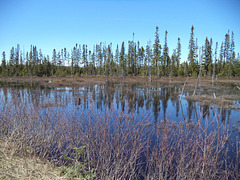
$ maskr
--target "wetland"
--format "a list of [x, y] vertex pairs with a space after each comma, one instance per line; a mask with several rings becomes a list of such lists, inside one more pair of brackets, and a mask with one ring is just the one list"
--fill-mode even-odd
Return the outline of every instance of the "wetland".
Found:
[[[239, 170], [239, 162], [235, 155], [239, 153], [238, 141], [240, 126], [240, 108], [239, 101], [240, 97], [239, 80], [219, 80], [213, 83], [208, 78], [200, 80], [195, 97], [193, 95], [196, 79], [189, 79], [182, 93], [185, 79], [181, 78], [172, 79], [170, 84], [169, 78], [153, 79], [153, 83], [149, 83], [147, 78], [140, 77], [128, 78], [120, 81], [115, 77], [106, 82], [104, 77], [79, 77], [77, 78], [55, 78], [35, 79], [31, 82], [21, 79], [3, 79], [0, 83], [1, 107], [1, 137], [17, 147], [20, 154], [25, 153], [45, 159], [51, 162], [56, 166], [70, 166], [77, 161], [83, 164], [77, 166], [78, 171], [74, 174], [80, 174], [84, 177], [102, 179], [110, 177], [133, 179], [141, 179], [163, 177], [171, 178], [176, 177], [206, 178], [223, 177], [236, 177]], [[73, 156], [74, 152], [81, 152], [79, 156]]]

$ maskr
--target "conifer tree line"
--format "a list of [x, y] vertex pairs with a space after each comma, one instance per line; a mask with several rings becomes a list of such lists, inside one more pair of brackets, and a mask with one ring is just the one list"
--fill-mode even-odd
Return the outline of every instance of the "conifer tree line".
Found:
[[169, 54], [168, 39], [168, 31], [165, 31], [165, 35], [164, 42], [161, 44], [159, 37], [159, 29], [157, 25], [155, 33], [155, 40], [153, 44], [150, 40], [145, 47], [141, 46], [139, 41], [135, 43], [133, 34], [133, 40], [129, 40], [127, 45], [123, 41], [121, 45], [117, 45], [115, 51], [111, 44], [102, 43], [96, 44], [91, 51], [86, 44], [81, 45], [77, 43], [70, 51], [65, 48], [58, 52], [54, 48], [51, 55], [44, 56], [41, 50], [32, 44], [29, 52], [23, 52], [20, 48], [19, 44], [11, 49], [9, 60], [6, 56], [5, 51], [2, 52], [2, 60], [0, 70], [0, 75], [5, 76], [47, 76], [88, 75], [107, 76], [117, 76], [121, 77], [128, 76], [148, 76], [151, 78], [154, 76], [161, 77], [168, 76], [172, 77], [183, 76], [197, 77], [199, 75], [206, 77], [240, 77], [240, 63], [239, 52], [236, 58], [234, 37], [234, 33], [229, 31], [226, 34], [224, 40], [221, 44], [213, 44], [212, 38], [206, 37], [205, 42], [202, 46], [198, 46], [197, 40], [194, 36], [194, 26], [191, 27], [190, 37], [188, 51], [189, 49], [187, 61], [181, 61], [181, 39], [178, 37], [176, 46], [172, 54]]

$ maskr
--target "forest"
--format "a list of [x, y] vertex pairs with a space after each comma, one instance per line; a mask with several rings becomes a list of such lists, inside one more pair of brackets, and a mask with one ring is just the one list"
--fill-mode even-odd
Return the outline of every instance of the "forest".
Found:
[[12, 77], [15, 76], [53, 76], [62, 77], [71, 75], [78, 76], [82, 75], [87, 76], [91, 75], [104, 76], [117, 76], [121, 77], [128, 76], [149, 76], [151, 80], [152, 76], [162, 77], [167, 76], [172, 77], [183, 76], [196, 77], [199, 75], [205, 77], [240, 77], [240, 60], [239, 55], [235, 51], [234, 32], [227, 31], [224, 40], [220, 45], [217, 41], [214, 45], [211, 38], [206, 37], [204, 45], [199, 46], [194, 34], [194, 26], [192, 26], [190, 36], [188, 50], [188, 57], [186, 61], [181, 61], [181, 39], [179, 38], [173, 53], [169, 55], [168, 39], [167, 41], [168, 32], [165, 30], [165, 40], [163, 44], [160, 44], [159, 35], [159, 27], [156, 25], [155, 38], [153, 45], [150, 40], [145, 47], [141, 46], [139, 41], [134, 43], [134, 32], [133, 35], [133, 40], [129, 40], [127, 46], [123, 41], [121, 46], [117, 46], [115, 50], [112, 48], [112, 44], [100, 43], [95, 45], [91, 51], [86, 44], [81, 45], [77, 43], [69, 52], [65, 47], [58, 52], [54, 48], [51, 56], [49, 55], [44, 56], [42, 50], [31, 44], [30, 52], [23, 52], [18, 44], [10, 50], [10, 58], [7, 60], [5, 51], [2, 52], [2, 60], [0, 70], [0, 75]]

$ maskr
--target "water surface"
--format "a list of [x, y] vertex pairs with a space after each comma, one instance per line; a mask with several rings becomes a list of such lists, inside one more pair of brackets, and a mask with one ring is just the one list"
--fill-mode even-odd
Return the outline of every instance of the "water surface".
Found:
[[[182, 85], [162, 84], [156, 82], [147, 87], [140, 83], [108, 83], [100, 85], [96, 85], [83, 87], [77, 87], [51, 88], [40, 86], [37, 83], [32, 85], [27, 83], [11, 83], [1, 82], [0, 92], [2, 105], [8, 102], [12, 102], [15, 104], [22, 103], [26, 103], [30, 105], [44, 109], [49, 108], [57, 108], [63, 111], [75, 111], [77, 115], [83, 113], [87, 114], [89, 111], [99, 113], [103, 113], [107, 110], [111, 110], [117, 113], [131, 116], [132, 114], [141, 120], [143, 116], [156, 125], [159, 121], [164, 120], [177, 121], [175, 122], [187, 121], [195, 123], [200, 119], [212, 119], [217, 114], [222, 123], [234, 129], [234, 134], [236, 137], [239, 127], [240, 113], [240, 109], [230, 109], [218, 107], [214, 104], [206, 105], [202, 105], [198, 102], [194, 102], [190, 100], [186, 100], [185, 97], [193, 93], [187, 89], [185, 89], [181, 103], [180, 98], [182, 89]], [[240, 97], [240, 92], [235, 89], [230, 85], [218, 84], [216, 90], [216, 95], [225, 94], [233, 94], [236, 96]], [[198, 95], [203, 94], [212, 93], [208, 88], [200, 88], [197, 92]], [[239, 104], [239, 98], [234, 101], [235, 106]]]

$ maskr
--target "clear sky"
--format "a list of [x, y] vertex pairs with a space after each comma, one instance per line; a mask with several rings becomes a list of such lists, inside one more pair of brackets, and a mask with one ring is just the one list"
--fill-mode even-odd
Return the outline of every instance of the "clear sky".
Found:
[[172, 51], [177, 45], [177, 38], [180, 37], [182, 46], [182, 60], [186, 60], [188, 52], [188, 45], [191, 27], [193, 24], [195, 28], [195, 37], [198, 38], [198, 45], [203, 45], [206, 37], [213, 38], [214, 50], [216, 40], [220, 43], [224, 40], [225, 35], [229, 30], [234, 32], [235, 38], [236, 52], [240, 52], [240, 0], [135, 0], [57, 0], [0, 0], [0, 53], [5, 50], [8, 58], [11, 47], [20, 44], [21, 50], [29, 51], [31, 44], [36, 46], [42, 50], [43, 54], [52, 56], [52, 51], [54, 48], [58, 51], [65, 47], [70, 51], [76, 43], [81, 44], [87, 44], [91, 50], [93, 45], [101, 42], [112, 43], [114, 48], [117, 44], [121, 45], [122, 41], [132, 40], [132, 34], [135, 33], [135, 41], [140, 41], [140, 45], [146, 46], [147, 41], [151, 40], [154, 44], [154, 39], [155, 27], [159, 26], [160, 43], [164, 45], [164, 31], [168, 30], [168, 44], [171, 56]]

